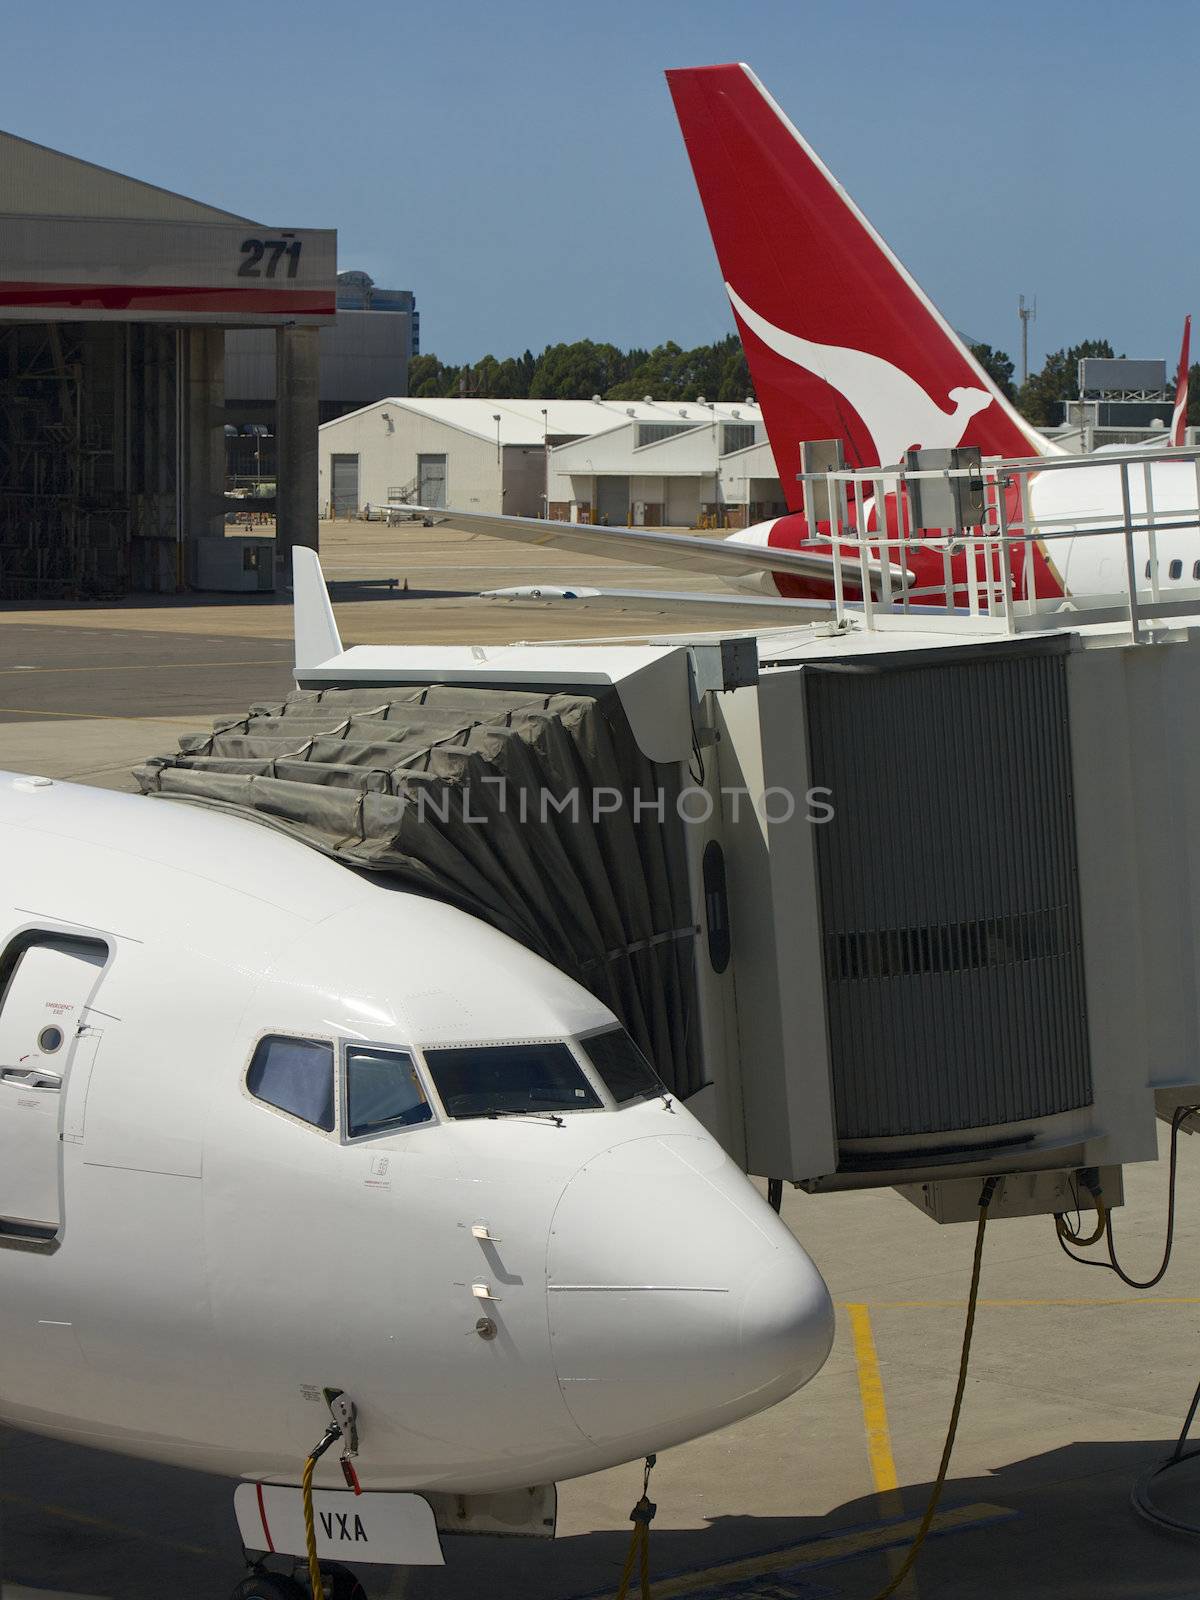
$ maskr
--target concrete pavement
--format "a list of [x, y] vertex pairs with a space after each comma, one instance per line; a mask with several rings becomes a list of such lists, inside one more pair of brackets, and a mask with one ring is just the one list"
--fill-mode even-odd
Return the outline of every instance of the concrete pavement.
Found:
[[[1200, 1371], [1200, 1145], [1183, 1138], [1174, 1268], [1150, 1294], [1065, 1259], [1047, 1219], [1000, 1221], [989, 1228], [971, 1377], [941, 1518], [907, 1592], [932, 1600], [990, 1600], [999, 1595], [1161, 1600], [1200, 1594], [1200, 1547], [1160, 1536], [1135, 1519], [1127, 1503], [1132, 1477], [1168, 1453]], [[651, 1541], [657, 1595], [867, 1599], [883, 1584], [923, 1507], [936, 1470], [954, 1385], [974, 1230], [939, 1227], [887, 1190], [814, 1198], [787, 1191], [783, 1215], [823, 1269], [839, 1308], [837, 1342], [826, 1368], [807, 1389], [764, 1415], [661, 1456], [650, 1493], [660, 1506]], [[287, 690], [291, 617], [286, 604], [256, 602], [0, 611], [0, 766], [123, 787], [136, 760], [172, 747], [178, 734]], [[241, 1568], [229, 1483], [10, 1433], [0, 1434], [0, 1572], [9, 1586], [129, 1600], [223, 1600]], [[362, 578], [378, 567], [411, 579], [408, 597], [345, 590], [336, 607], [346, 641], [540, 636], [622, 631], [613, 609], [495, 608], [460, 591], [545, 577], [551, 558], [428, 531], [360, 529], [326, 540], [329, 567]], [[553, 1544], [448, 1539], [446, 1568], [399, 1575], [362, 1568], [371, 1595], [447, 1600], [489, 1595], [558, 1600], [614, 1591], [642, 1474], [633, 1465], [561, 1486], [559, 1537]], [[1118, 1244], [1135, 1274], [1156, 1267], [1164, 1223], [1166, 1170], [1163, 1162], [1126, 1171], [1127, 1205], [1116, 1217]], [[1200, 1462], [1163, 1494], [1200, 1522]], [[679, 576], [619, 570], [609, 581], [679, 587]]]

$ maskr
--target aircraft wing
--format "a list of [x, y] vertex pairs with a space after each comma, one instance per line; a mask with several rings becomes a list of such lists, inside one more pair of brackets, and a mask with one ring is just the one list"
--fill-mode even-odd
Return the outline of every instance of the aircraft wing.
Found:
[[[542, 547], [552, 545], [584, 555], [614, 558], [658, 567], [681, 566], [694, 573], [710, 573], [716, 577], [737, 577], [767, 572], [832, 583], [834, 568], [833, 556], [822, 552], [751, 545], [725, 539], [710, 539], [691, 534], [673, 534], [651, 529], [620, 528], [406, 505], [403, 509], [421, 516], [426, 523]], [[894, 590], [913, 580], [910, 573], [889, 563], [890, 584]], [[844, 579], [851, 584], [858, 564], [856, 557], [842, 557]], [[872, 579], [881, 579], [883, 568], [878, 560], [872, 557], [867, 564]]]
[[740, 613], [752, 615], [766, 613], [773, 618], [798, 610], [817, 614], [824, 619], [829, 616], [829, 603], [825, 600], [776, 598], [734, 593], [720, 594], [703, 591], [666, 591], [544, 583], [509, 587], [481, 592], [480, 598], [517, 602], [566, 603], [599, 599], [619, 602], [622, 610], [648, 609], [660, 614], [681, 607], [713, 611], [715, 620]]

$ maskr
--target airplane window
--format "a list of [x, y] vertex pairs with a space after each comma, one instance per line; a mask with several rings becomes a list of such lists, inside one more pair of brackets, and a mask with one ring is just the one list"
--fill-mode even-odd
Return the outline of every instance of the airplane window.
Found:
[[578, 1041], [610, 1093], [619, 1105], [643, 1098], [664, 1093], [664, 1087], [654, 1070], [624, 1028], [618, 1026], [584, 1038]]
[[1171, 561], [1169, 567], [1169, 577], [1173, 580], [1178, 580], [1182, 574], [1182, 564], [1181, 560], [1177, 559]]
[[1145, 565], [1145, 576], [1148, 580], [1151, 576], [1151, 562], [1148, 558]]
[[1193, 580], [1200, 581], [1200, 560], [1194, 561], [1192, 572]]
[[347, 1130], [351, 1138], [432, 1120], [432, 1112], [411, 1056], [403, 1052], [353, 1046], [346, 1050]]
[[246, 1077], [247, 1088], [255, 1097], [324, 1131], [332, 1131], [334, 1127], [334, 1053], [332, 1044], [283, 1036], [270, 1036], [259, 1041]]
[[561, 1043], [528, 1043], [425, 1050], [425, 1059], [447, 1113], [455, 1119], [601, 1108], [602, 1104], [568, 1047]]

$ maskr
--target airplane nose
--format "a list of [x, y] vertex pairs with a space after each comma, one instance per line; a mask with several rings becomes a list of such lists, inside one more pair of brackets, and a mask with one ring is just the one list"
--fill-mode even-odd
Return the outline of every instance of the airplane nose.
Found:
[[560, 1199], [550, 1235], [547, 1282], [552, 1345], [561, 1393], [576, 1424], [593, 1443], [612, 1449], [613, 1461], [669, 1446], [765, 1408], [799, 1388], [820, 1369], [833, 1339], [833, 1312], [824, 1281], [793, 1235], [714, 1142], [702, 1136], [640, 1138], [601, 1152], [573, 1177]]
[[739, 1357], [742, 1380], [761, 1408], [783, 1398], [808, 1381], [822, 1365], [831, 1347], [834, 1329], [833, 1308], [826, 1286], [807, 1255], [798, 1245], [790, 1250], [781, 1248], [751, 1276], [740, 1296]]

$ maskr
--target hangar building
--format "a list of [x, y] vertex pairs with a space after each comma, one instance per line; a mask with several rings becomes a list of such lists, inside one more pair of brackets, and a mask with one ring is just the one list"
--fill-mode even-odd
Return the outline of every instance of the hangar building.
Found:
[[[323, 423], [387, 396], [407, 393], [409, 360], [419, 352], [419, 314], [412, 291], [379, 288], [364, 271], [347, 271], [337, 274], [336, 321], [320, 330], [319, 417]], [[229, 477], [234, 478], [274, 478], [275, 348], [270, 328], [232, 329], [225, 336], [225, 403]]]
[[781, 507], [784, 498], [773, 469], [759, 409], [754, 403], [655, 402], [651, 401], [392, 397], [321, 426], [319, 493], [323, 515], [348, 516], [397, 501], [517, 515], [650, 526], [745, 525], [753, 505]]
[[[751, 400], [732, 403], [699, 401], [629, 404], [613, 403], [621, 415], [604, 429], [549, 451], [549, 514], [554, 518], [631, 526], [718, 527], [746, 526], [751, 501], [783, 501], [759, 407]], [[726, 465], [756, 451], [754, 472], [771, 462], [771, 481], [764, 486], [746, 472], [725, 471]]]
[[291, 543], [316, 545], [318, 330], [335, 311], [336, 235], [333, 230], [270, 227], [0, 132], [0, 598], [117, 595], [132, 589], [171, 592], [196, 582], [205, 542], [224, 531], [224, 329], [255, 326], [274, 330], [281, 454], [278, 557], [286, 563]]

